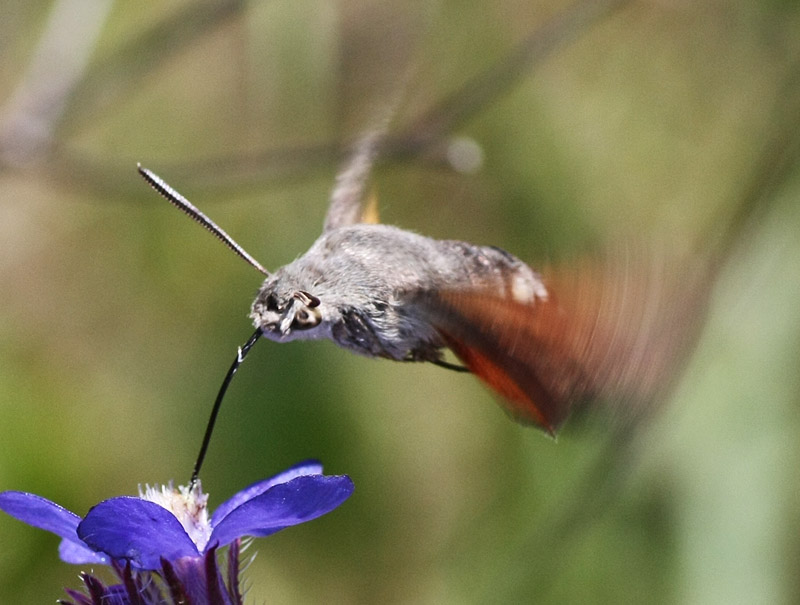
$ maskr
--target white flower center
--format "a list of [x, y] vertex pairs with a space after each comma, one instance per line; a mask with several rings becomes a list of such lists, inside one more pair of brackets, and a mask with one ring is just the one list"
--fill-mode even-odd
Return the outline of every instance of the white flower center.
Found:
[[139, 486], [139, 494], [140, 498], [156, 503], [171, 512], [179, 521], [200, 552], [204, 549], [210, 537], [212, 529], [209, 523], [207, 508], [208, 495], [203, 493], [199, 481], [193, 486], [179, 486], [176, 491], [171, 481], [166, 485], [156, 485], [152, 486], [146, 485], [144, 490]]

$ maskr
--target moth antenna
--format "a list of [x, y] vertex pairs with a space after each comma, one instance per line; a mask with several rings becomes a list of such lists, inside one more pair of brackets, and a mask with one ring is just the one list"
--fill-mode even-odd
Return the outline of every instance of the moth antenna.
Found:
[[260, 327], [254, 333], [247, 341], [247, 342], [238, 349], [237, 354], [222, 383], [216, 399], [213, 405], [201, 446], [191, 477], [190, 485], [194, 486], [197, 482], [202, 465], [210, 443], [210, 441], [221, 404], [228, 387], [239, 367], [252, 347], [259, 339], [262, 335]]
[[184, 197], [153, 172], [137, 164], [138, 172], [153, 188], [173, 205], [186, 214], [209, 231], [231, 250], [264, 275], [271, 276], [270, 272], [266, 269], [237, 243], [222, 229]]

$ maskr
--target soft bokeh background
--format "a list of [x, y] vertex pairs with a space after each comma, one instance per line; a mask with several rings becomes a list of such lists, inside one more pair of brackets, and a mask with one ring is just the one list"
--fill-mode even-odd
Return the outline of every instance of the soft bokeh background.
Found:
[[[358, 487], [350, 502], [325, 518], [256, 542], [258, 556], [247, 572], [250, 603], [427, 603], [546, 602], [773, 603], [800, 601], [800, 178], [796, 164], [770, 178], [772, 143], [793, 140], [797, 120], [800, 11], [794, 1], [629, 1], [595, 24], [550, 21], [570, 5], [561, 1], [409, 2], [278, 0], [255, 2], [81, 0], [46, 2], [5, 0], [0, 18], [0, 488], [36, 492], [81, 514], [102, 498], [134, 492], [138, 483], [188, 479], [212, 400], [237, 347], [252, 331], [246, 316], [260, 277], [150, 190], [135, 172], [137, 160], [155, 170], [202, 208], [268, 267], [276, 268], [304, 251], [317, 236], [345, 144], [395, 103], [394, 147], [374, 174], [384, 220], [431, 235], [499, 245], [536, 264], [630, 232], [684, 249], [710, 240], [752, 187], [765, 190], [768, 209], [738, 239], [714, 293], [708, 328], [669, 405], [623, 447], [602, 417], [570, 423], [556, 442], [509, 421], [477, 380], [436, 368], [366, 360], [325, 343], [259, 344], [230, 389], [202, 476], [214, 506], [245, 485], [310, 456], [322, 459], [330, 473], [350, 473]], [[57, 560], [57, 539], [2, 515], [0, 522], [0, 602], [53, 603], [80, 571]], [[446, 159], [458, 141], [484, 157], [480, 170], [458, 172]], [[546, 57], [539, 46], [513, 70], [507, 58], [533, 34], [559, 42]], [[480, 73], [498, 77], [461, 88]], [[591, 22], [587, 3], [575, 15]]]

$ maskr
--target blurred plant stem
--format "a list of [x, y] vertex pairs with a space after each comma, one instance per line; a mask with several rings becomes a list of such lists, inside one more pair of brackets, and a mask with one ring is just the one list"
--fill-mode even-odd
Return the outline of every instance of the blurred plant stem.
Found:
[[113, 4], [113, 0], [58, 0], [53, 3], [45, 30], [40, 37], [33, 57], [20, 83], [0, 112], [0, 162], [8, 166], [21, 167], [41, 161], [52, 150], [56, 130], [72, 97], [85, 77], [91, 56]]
[[[135, 164], [135, 159], [127, 157], [91, 156], [53, 139], [52, 135], [62, 118], [69, 118], [69, 131], [74, 134], [135, 89], [146, 74], [158, 69], [198, 38], [241, 14], [243, 3], [232, 0], [227, 2], [206, 2], [191, 6], [157, 23], [88, 70], [86, 62], [94, 41], [102, 28], [104, 12], [95, 11], [85, 27], [93, 26], [90, 36], [68, 36], [70, 41], [80, 40], [83, 51], [73, 60], [82, 68], [68, 71], [69, 85], [61, 87], [56, 109], [52, 98], [41, 94], [41, 86], [20, 85], [28, 105], [54, 107], [46, 116], [46, 128], [35, 127], [30, 110], [23, 107], [13, 112], [4, 136], [0, 138], [0, 157], [6, 166], [26, 167], [37, 165], [65, 185], [69, 184], [102, 195], [112, 192], [115, 199], [131, 194], [117, 183], [116, 174]], [[395, 133], [386, 135], [377, 147], [379, 162], [393, 162], [419, 160], [430, 166], [452, 169], [448, 161], [450, 138], [455, 131], [506, 93], [526, 74], [579, 37], [591, 26], [627, 4], [630, 0], [579, 0], [538, 26], [494, 65], [471, 77], [458, 89]], [[159, 165], [158, 170], [174, 179], [189, 178], [202, 181], [210, 175], [216, 184], [262, 186], [308, 174], [316, 169], [345, 159], [352, 141], [331, 140], [312, 144], [253, 151], [245, 154], [183, 160]], [[50, 71], [42, 69], [38, 60], [30, 67], [39, 83], [51, 80]], [[62, 16], [54, 11], [53, 23], [63, 30]], [[50, 48], [53, 42], [43, 39], [40, 46]], [[111, 2], [104, 2], [106, 12]]]

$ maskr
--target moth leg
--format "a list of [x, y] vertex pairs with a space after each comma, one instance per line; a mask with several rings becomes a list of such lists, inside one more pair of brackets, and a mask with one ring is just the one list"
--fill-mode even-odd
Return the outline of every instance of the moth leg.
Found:
[[471, 370], [465, 366], [451, 363], [441, 359], [435, 360], [430, 360], [430, 362], [440, 367], [450, 370], [458, 372], [465, 372], [470, 374]]
[[429, 362], [440, 367], [453, 371], [470, 373], [471, 371], [468, 367], [461, 365], [448, 362], [441, 358], [441, 354], [434, 351], [425, 353], [418, 352], [414, 353], [399, 361], [406, 362], [413, 362], [417, 363], [422, 362]]

